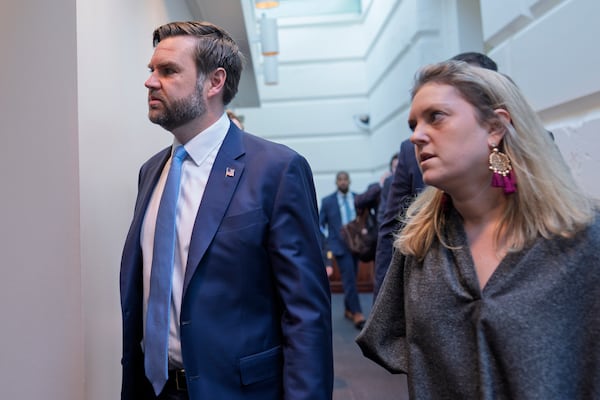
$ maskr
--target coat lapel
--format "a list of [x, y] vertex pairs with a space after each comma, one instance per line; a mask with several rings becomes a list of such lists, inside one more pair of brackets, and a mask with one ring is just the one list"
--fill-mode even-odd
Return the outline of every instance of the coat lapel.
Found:
[[340, 208], [338, 201], [337, 194], [337, 192], [334, 192], [331, 196], [331, 204], [332, 216], [335, 220], [332, 222], [336, 223], [331, 225], [342, 227], [342, 220]]
[[245, 153], [242, 142], [242, 132], [232, 124], [218, 153], [209, 176], [193, 228], [189, 250], [184, 282], [183, 293], [184, 298], [190, 281], [207, 249], [214, 237], [228, 208], [237, 186], [244, 170], [245, 163], [240, 159]]

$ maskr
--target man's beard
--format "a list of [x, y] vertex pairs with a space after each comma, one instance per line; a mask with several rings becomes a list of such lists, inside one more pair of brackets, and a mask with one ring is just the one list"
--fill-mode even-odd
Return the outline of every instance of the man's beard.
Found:
[[161, 126], [166, 130], [171, 131], [205, 114], [206, 110], [206, 105], [202, 97], [202, 80], [199, 79], [195, 91], [187, 97], [185, 98], [174, 100], [169, 107], [163, 102], [165, 108], [163, 112], [155, 116], [149, 115], [150, 121]]

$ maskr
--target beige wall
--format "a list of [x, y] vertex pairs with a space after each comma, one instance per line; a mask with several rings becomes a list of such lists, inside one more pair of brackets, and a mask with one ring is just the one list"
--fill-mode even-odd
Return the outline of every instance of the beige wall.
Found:
[[0, 254], [2, 259], [0, 273], [0, 399], [50, 399], [81, 400], [84, 396], [84, 367], [80, 257], [77, 110], [76, 17], [74, 0], [41, 1], [23, 0], [2, 3], [0, 7], [0, 107], [1, 135], [0, 180], [2, 187], [0, 214]]

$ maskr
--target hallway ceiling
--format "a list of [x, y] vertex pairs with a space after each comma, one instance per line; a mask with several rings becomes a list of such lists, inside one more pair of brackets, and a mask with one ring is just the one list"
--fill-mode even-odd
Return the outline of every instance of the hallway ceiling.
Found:
[[[280, 0], [280, 6], [267, 10], [269, 17], [274, 17], [278, 18], [287, 17], [313, 17], [344, 14], [361, 14], [361, 0]], [[257, 18], [263, 12], [260, 10], [256, 10]]]

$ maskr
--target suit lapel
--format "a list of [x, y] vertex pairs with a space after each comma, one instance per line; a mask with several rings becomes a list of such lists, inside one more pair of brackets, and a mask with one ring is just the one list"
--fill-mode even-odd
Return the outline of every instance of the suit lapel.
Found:
[[210, 173], [193, 228], [190, 244], [183, 288], [183, 296], [185, 296], [188, 285], [208, 247], [212, 241], [228, 208], [237, 186], [244, 170], [245, 163], [240, 158], [245, 153], [242, 142], [242, 132], [232, 124], [218, 153]]
[[337, 226], [341, 227], [342, 225], [342, 219], [340, 207], [338, 201], [337, 192], [335, 192], [332, 196], [332, 210], [336, 225]]

